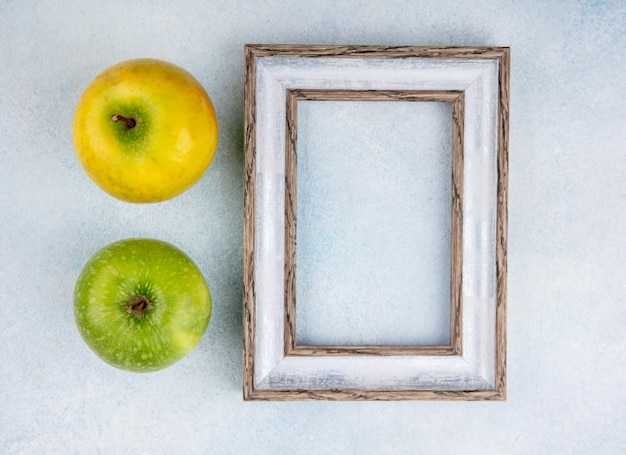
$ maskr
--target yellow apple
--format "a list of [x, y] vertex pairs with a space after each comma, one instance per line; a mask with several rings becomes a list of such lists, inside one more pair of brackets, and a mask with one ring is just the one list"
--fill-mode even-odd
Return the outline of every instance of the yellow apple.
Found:
[[202, 85], [187, 71], [171, 63], [154, 59], [136, 59], [122, 62], [105, 70], [92, 81], [79, 100], [73, 123], [73, 142], [79, 161], [90, 178], [102, 189], [116, 198], [130, 202], [158, 202], [177, 196], [195, 183], [204, 173], [212, 161], [218, 143], [218, 122], [212, 102]]

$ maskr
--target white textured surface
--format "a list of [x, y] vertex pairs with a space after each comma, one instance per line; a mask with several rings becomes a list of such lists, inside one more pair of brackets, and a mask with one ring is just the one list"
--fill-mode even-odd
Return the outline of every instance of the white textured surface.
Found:
[[258, 389], [283, 390], [349, 389], [412, 390], [426, 388], [434, 390], [493, 390], [493, 383], [488, 382], [476, 372], [476, 368], [459, 356], [438, 356], [420, 357], [416, 356], [346, 357], [328, 356], [311, 359], [301, 356], [289, 356], [280, 362], [258, 385]]
[[[626, 366], [626, 282], [626, 211], [626, 143], [623, 126], [626, 115], [626, 6], [622, 0], [592, 2], [504, 1], [452, 2], [398, 1], [305, 1], [73, 2], [1, 2], [0, 8], [0, 452], [4, 454], [62, 453], [375, 454], [623, 454], [626, 450]], [[508, 347], [508, 399], [502, 403], [431, 402], [349, 403], [244, 403], [241, 398], [241, 295], [243, 48], [245, 42], [426, 45], [508, 45], [512, 46]], [[141, 56], [160, 57], [188, 68], [213, 96], [221, 124], [220, 144], [212, 167], [198, 184], [177, 199], [157, 205], [136, 207], [111, 200], [89, 181], [74, 158], [69, 130], [74, 107], [83, 89], [99, 71], [121, 60]], [[90, 254], [108, 242], [133, 235], [155, 236], [181, 246], [196, 260], [211, 286], [216, 308], [206, 336], [190, 357], [159, 373], [138, 376], [109, 368], [87, 350], [74, 328], [71, 302], [74, 280]]]
[[[256, 387], [282, 390], [314, 388], [376, 388], [395, 387], [425, 389], [485, 389], [494, 385], [495, 319], [495, 229], [497, 148], [498, 60], [452, 60], [419, 58], [397, 59], [259, 57], [257, 61], [256, 138], [257, 195], [255, 304], [256, 324], [254, 374]], [[388, 359], [358, 357], [339, 369], [342, 359], [317, 356], [288, 359], [284, 356], [284, 224], [285, 202], [283, 181], [285, 171], [286, 89], [311, 89], [388, 90], [464, 90], [464, 124], [463, 237], [463, 277], [462, 358], [418, 356], [409, 360], [399, 357]], [[329, 246], [322, 230], [308, 227], [312, 220], [305, 218], [303, 231], [305, 247], [304, 276], [298, 272], [298, 263], [303, 261], [302, 251], [296, 253], [296, 298], [303, 297], [302, 282], [310, 278], [311, 272], [324, 274], [326, 265], [339, 280], [330, 283], [322, 277], [310, 285], [335, 288], [328, 296], [334, 306], [343, 304], [341, 295], [346, 292], [359, 295], [380, 295], [380, 284], [372, 279], [355, 286], [341, 276], [341, 267], [336, 264], [338, 260], [354, 270], [368, 270], [368, 265], [362, 263], [368, 247], [358, 244], [372, 241], [371, 228], [356, 233], [351, 241], [356, 243], [344, 258], [336, 259], [338, 252], [331, 253], [323, 264], [314, 260], [317, 251]], [[355, 343], [348, 340], [329, 344], [393, 344], [394, 328], [387, 323], [382, 331], [379, 323], [389, 319], [372, 317], [361, 328], [378, 334], [379, 341], [365, 340], [352, 329], [346, 330], [347, 336], [361, 338]], [[315, 197], [335, 202], [327, 211], [345, 215], [347, 208], [342, 206], [345, 190], [313, 189]], [[335, 175], [327, 170], [328, 178], [350, 188], [355, 195], [364, 186], [361, 175]], [[350, 318], [322, 318], [317, 319], [329, 325], [324, 331], [340, 336], [351, 322]], [[382, 160], [393, 169], [392, 175], [399, 176], [407, 161], [387, 150]], [[425, 268], [427, 263], [394, 252], [392, 261], [400, 261], [399, 266]], [[305, 135], [298, 139], [298, 154], [314, 153], [317, 141]], [[349, 223], [340, 215], [324, 231], [350, 229]], [[384, 281], [411, 289], [402, 273], [387, 277]], [[299, 161], [297, 172], [304, 177], [304, 201], [308, 196], [307, 175], [302, 168], [303, 163], [316, 161], [305, 158]], [[436, 233], [420, 234], [421, 240], [410, 242], [423, 250], [423, 242], [433, 242]], [[412, 155], [425, 155], [432, 146], [427, 141], [417, 146]], [[430, 204], [450, 211], [450, 197], [445, 202], [431, 198]], [[450, 183], [450, 173], [440, 172], [435, 180], [441, 185]], [[344, 147], [349, 146], [351, 135], [343, 137], [330, 127], [328, 133], [338, 135]], [[393, 182], [398, 192], [411, 183], [404, 179]], [[382, 239], [375, 241], [380, 250], [386, 251], [390, 243]], [[429, 171], [416, 170], [415, 177], [429, 179]], [[431, 296], [429, 313], [442, 304]], [[377, 160], [366, 157], [360, 160], [367, 166], [375, 166]], [[310, 245], [306, 245], [310, 232], [321, 233]], [[386, 371], [387, 376], [378, 383], [378, 369]], [[440, 366], [432, 375], [425, 374], [433, 364]], [[416, 216], [430, 213], [428, 209], [419, 208]], [[370, 198], [365, 203], [369, 207], [380, 203]], [[354, 305], [351, 312], [358, 318], [359, 309]], [[376, 198], [385, 192], [374, 187]], [[407, 327], [400, 323], [398, 330], [407, 332]], [[407, 211], [400, 209], [395, 214], [405, 216]], [[435, 279], [438, 283], [449, 273]], [[324, 299], [320, 294], [311, 298]]]

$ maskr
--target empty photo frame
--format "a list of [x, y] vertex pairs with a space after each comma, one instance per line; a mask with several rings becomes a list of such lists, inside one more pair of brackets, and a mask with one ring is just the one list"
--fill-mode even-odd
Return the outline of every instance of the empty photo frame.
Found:
[[[422, 47], [245, 45], [244, 276], [244, 400], [504, 400], [506, 393], [506, 295], [509, 75], [510, 50], [504, 47]], [[296, 338], [297, 212], [298, 103], [323, 100], [352, 101], [446, 102], [452, 105], [450, 199], [450, 342], [442, 345], [299, 345]]]

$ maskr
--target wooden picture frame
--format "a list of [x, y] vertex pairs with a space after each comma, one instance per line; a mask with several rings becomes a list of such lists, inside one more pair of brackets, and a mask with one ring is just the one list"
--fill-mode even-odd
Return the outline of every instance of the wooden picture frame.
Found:
[[[245, 45], [244, 288], [244, 400], [404, 400], [427, 399], [504, 400], [506, 393], [506, 279], [509, 79], [510, 49], [503, 47], [436, 47]], [[309, 100], [396, 101], [439, 101], [452, 103], [452, 154], [450, 344], [443, 346], [315, 346], [296, 344], [296, 167], [297, 145], [297, 103]]]

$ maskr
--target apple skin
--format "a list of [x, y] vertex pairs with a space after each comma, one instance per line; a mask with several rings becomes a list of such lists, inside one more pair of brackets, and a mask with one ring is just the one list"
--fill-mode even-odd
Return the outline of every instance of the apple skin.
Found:
[[[211, 316], [212, 303], [209, 289], [199, 269], [187, 255], [171, 244], [153, 239], [127, 239], [110, 244], [97, 252], [87, 261], [79, 276], [74, 291], [74, 310], [77, 327], [86, 344], [103, 360], [113, 366], [125, 370], [137, 372], [148, 372], [162, 369], [176, 362], [193, 350], [205, 332]], [[132, 299], [136, 296], [144, 296], [150, 303], [141, 316], [131, 305], [138, 301]]]
[[[73, 124], [73, 142], [79, 161], [88, 175], [101, 189], [121, 200], [140, 203], [157, 202], [177, 196], [195, 183], [206, 171], [214, 156], [218, 140], [218, 122], [211, 99], [199, 82], [187, 71], [173, 64], [155, 59], [135, 59], [122, 62], [105, 70], [92, 81], [81, 96], [75, 112]], [[122, 121], [114, 121], [114, 116], [130, 119], [136, 123], [131, 127]]]

